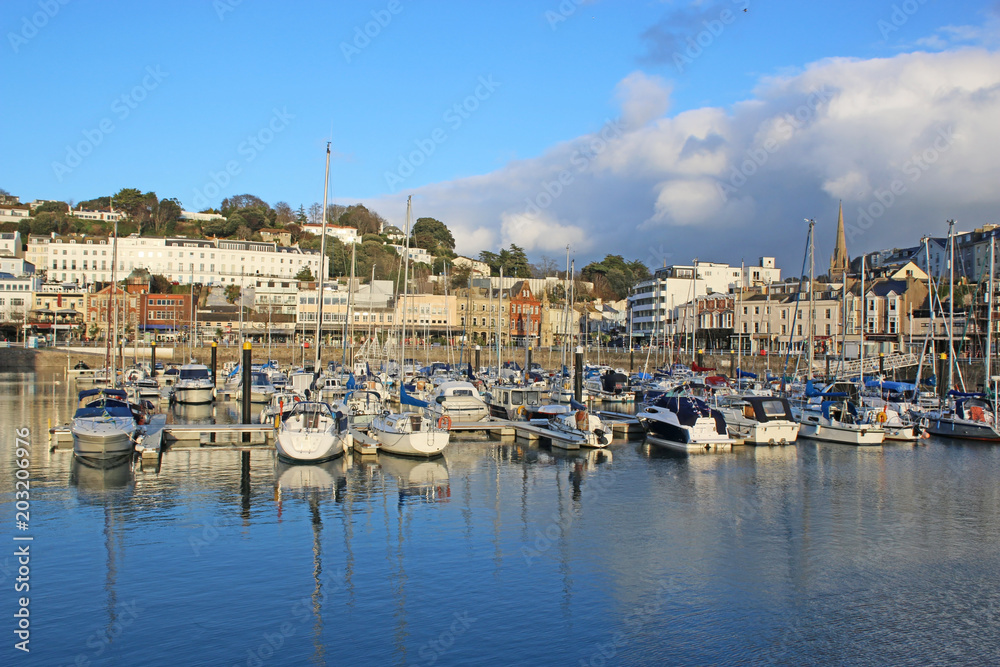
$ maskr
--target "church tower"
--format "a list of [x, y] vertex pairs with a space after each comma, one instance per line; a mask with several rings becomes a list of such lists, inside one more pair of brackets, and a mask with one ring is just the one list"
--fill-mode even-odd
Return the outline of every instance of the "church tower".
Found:
[[843, 210], [841, 202], [838, 217], [836, 244], [831, 258], [830, 265], [829, 276], [831, 280], [840, 280], [848, 270], [849, 262], [846, 245], [846, 240], [843, 217]]

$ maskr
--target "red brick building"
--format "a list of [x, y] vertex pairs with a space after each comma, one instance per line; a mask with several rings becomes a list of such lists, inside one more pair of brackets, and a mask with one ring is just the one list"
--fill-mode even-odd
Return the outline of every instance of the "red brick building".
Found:
[[534, 296], [528, 281], [520, 281], [513, 284], [507, 296], [509, 300], [509, 334], [513, 342], [520, 343], [526, 340], [530, 344], [538, 345], [541, 332], [541, 301]]
[[141, 302], [140, 313], [141, 330], [146, 332], [155, 333], [159, 339], [172, 338], [175, 334], [185, 332], [193, 320], [191, 294], [144, 294]]

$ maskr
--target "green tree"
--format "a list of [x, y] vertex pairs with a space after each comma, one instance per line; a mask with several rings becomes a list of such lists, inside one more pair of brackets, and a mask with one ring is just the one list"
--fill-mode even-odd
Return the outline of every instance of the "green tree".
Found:
[[241, 209], [252, 208], [258, 208], [264, 210], [271, 210], [270, 206], [264, 201], [258, 197], [248, 194], [243, 194], [223, 199], [220, 206], [222, 214], [227, 217], [233, 212]]
[[640, 281], [648, 279], [650, 274], [646, 266], [639, 261], [626, 262], [621, 255], [608, 255], [600, 262], [593, 262], [584, 267], [581, 272], [584, 279], [594, 283], [596, 296], [606, 299], [621, 299], [626, 297], [631, 288]]
[[315, 279], [309, 267], [305, 265], [295, 276], [296, 281], [302, 281], [309, 282], [315, 280]]
[[239, 301], [241, 294], [241, 288], [233, 282], [225, 287], [224, 294], [226, 301], [231, 304], [235, 304], [238, 299]]
[[34, 210], [34, 215], [47, 212], [64, 214], [69, 211], [69, 207], [67, 203], [60, 201], [49, 201], [37, 206]]
[[308, 217], [305, 210], [304, 205], [300, 204], [300, 206], [295, 215], [295, 222], [300, 226], [308, 223]]
[[361, 204], [357, 204], [347, 207], [337, 220], [337, 224], [356, 228], [361, 235], [370, 234], [378, 234], [383, 220], [378, 214], [371, 211]]
[[150, 219], [152, 208], [158, 201], [154, 192], [143, 193], [139, 190], [134, 188], [124, 188], [112, 197], [112, 203], [115, 208], [125, 213], [129, 221], [136, 225], [137, 232], [141, 235], [143, 224]]
[[412, 229], [412, 235], [411, 246], [425, 249], [434, 254], [438, 254], [442, 251], [453, 251], [455, 247], [455, 241], [452, 234], [445, 224], [433, 218], [422, 217], [418, 218]]
[[154, 233], [158, 235], [166, 235], [172, 227], [180, 218], [182, 211], [180, 203], [175, 197], [158, 201], [152, 208], [151, 217]]
[[167, 277], [161, 274], [155, 274], [150, 277], [150, 292], [156, 294], [166, 294], [171, 292], [172, 288], [172, 283]]

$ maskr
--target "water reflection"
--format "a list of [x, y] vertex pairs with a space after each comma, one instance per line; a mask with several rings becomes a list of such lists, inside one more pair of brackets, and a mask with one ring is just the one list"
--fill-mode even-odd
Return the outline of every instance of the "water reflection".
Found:
[[444, 456], [431, 459], [422, 459], [403, 457], [385, 453], [379, 453], [378, 460], [384, 474], [395, 479], [400, 505], [410, 501], [429, 502], [447, 501], [451, 495], [447, 463]]

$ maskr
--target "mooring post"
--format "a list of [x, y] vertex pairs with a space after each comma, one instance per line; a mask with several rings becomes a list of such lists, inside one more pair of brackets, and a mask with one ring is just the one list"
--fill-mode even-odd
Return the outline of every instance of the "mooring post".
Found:
[[155, 378], [157, 373], [156, 370], [156, 341], [152, 340], [150, 343], [151, 353], [151, 377]]
[[526, 357], [526, 365], [524, 373], [524, 384], [527, 385], [528, 383], [528, 374], [531, 369], [533, 348], [529, 345], [527, 348]]
[[481, 348], [480, 344], [475, 346], [474, 363], [474, 373], [479, 373], [481, 366]]
[[881, 377], [884, 373], [884, 367], [885, 355], [882, 351], [879, 354], [879, 373]]
[[947, 369], [948, 357], [947, 353], [943, 352], [939, 356], [939, 367], [938, 365], [936, 380], [940, 399], [943, 400], [947, 398], [949, 388], [946, 380], [947, 374]]
[[241, 450], [241, 473], [240, 490], [242, 501], [242, 515], [249, 518], [251, 490], [250, 467], [250, 452], [247, 450]]
[[217, 381], [216, 379], [217, 375], [217, 342], [213, 340], [211, 346], [211, 372], [213, 383], [213, 387], [216, 387]]
[[[242, 362], [242, 425], [248, 425], [251, 421], [251, 345], [250, 341], [245, 341], [243, 345]], [[242, 440], [245, 444], [250, 442], [250, 435], [249, 431], [244, 431], [242, 435]]]
[[575, 400], [582, 403], [583, 353], [583, 346], [577, 346], [575, 354], [575, 367], [574, 392]]

